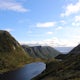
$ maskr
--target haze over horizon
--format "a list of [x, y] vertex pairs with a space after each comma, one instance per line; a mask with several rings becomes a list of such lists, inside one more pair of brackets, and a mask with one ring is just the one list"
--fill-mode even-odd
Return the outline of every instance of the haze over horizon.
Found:
[[41, 45], [45, 45], [59, 47], [59, 46], [70, 47], [75, 46], [80, 43], [80, 11], [80, 0], [0, 0], [0, 30], [4, 30], [8, 31], [22, 44], [26, 44]]

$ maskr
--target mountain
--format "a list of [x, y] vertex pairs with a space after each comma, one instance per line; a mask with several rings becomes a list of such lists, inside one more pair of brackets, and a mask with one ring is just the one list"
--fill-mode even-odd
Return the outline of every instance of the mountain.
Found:
[[25, 53], [25, 51], [22, 47], [18, 42], [19, 41], [15, 40], [14, 36], [13, 38], [12, 36], [9, 32], [2, 30], [0, 30], [0, 73], [1, 73], [12, 70], [16, 69], [23, 66], [24, 65], [28, 63], [38, 61], [39, 60], [40, 62], [40, 59], [35, 59], [30, 57], [26, 51]]
[[69, 52], [71, 54], [80, 54], [80, 44], [78, 45]]
[[55, 57], [55, 59], [62, 60], [64, 60], [67, 55], [68, 54], [59, 54], [59, 55]]
[[53, 58], [58, 55], [61, 54], [60, 52], [53, 48], [48, 46], [37, 46], [29, 47], [25, 45], [22, 45], [22, 46], [26, 52], [28, 52], [30, 56], [35, 57], [36, 59], [36, 57], [44, 59], [49, 59]]
[[75, 47], [67, 54], [66, 53], [64, 57], [63, 55], [64, 59], [61, 61], [55, 61], [48, 63], [45, 71], [41, 74], [32, 80], [80, 80], [80, 43], [79, 45]]
[[74, 57], [80, 54], [80, 44], [75, 47], [70, 51], [66, 54], [61, 54], [55, 57], [57, 59], [65, 59], [65, 60], [72, 57], [73, 55]]

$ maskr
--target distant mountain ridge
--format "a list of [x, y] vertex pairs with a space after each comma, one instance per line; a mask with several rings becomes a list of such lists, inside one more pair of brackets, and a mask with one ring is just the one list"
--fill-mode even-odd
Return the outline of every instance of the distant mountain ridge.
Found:
[[48, 46], [37, 46], [27, 47], [26, 45], [22, 45], [22, 46], [26, 52], [28, 52], [30, 56], [35, 57], [36, 59], [36, 57], [44, 59], [48, 59], [53, 58], [58, 55], [61, 54], [60, 52], [53, 48]]

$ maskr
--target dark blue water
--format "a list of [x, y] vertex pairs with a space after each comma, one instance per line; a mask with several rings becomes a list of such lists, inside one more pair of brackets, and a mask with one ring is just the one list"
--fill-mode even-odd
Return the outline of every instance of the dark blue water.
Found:
[[14, 71], [8, 72], [5, 73], [0, 75], [0, 80], [30, 80], [38, 75], [46, 69], [46, 64], [42, 62], [37, 62], [29, 64], [28, 64], [22, 68], [18, 69]]

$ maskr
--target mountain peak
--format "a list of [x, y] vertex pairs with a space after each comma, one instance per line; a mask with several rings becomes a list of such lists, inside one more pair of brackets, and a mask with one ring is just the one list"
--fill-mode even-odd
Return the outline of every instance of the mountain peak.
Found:
[[9, 34], [9, 32], [5, 30], [0, 30], [0, 34], [5, 34], [3, 33]]
[[80, 44], [79, 44], [68, 53], [72, 54], [76, 54], [74, 53], [80, 54]]
[[2, 30], [0, 30], [0, 52], [4, 52], [8, 51], [9, 52], [15, 50], [18, 46], [19, 48], [19, 43], [11, 36], [9, 32]]
[[12, 36], [9, 32], [2, 30], [0, 30], [0, 72], [3, 72], [15, 69], [29, 62], [30, 61], [26, 61], [29, 59], [28, 53], [27, 55], [24, 50], [15, 38], [13, 37]]

